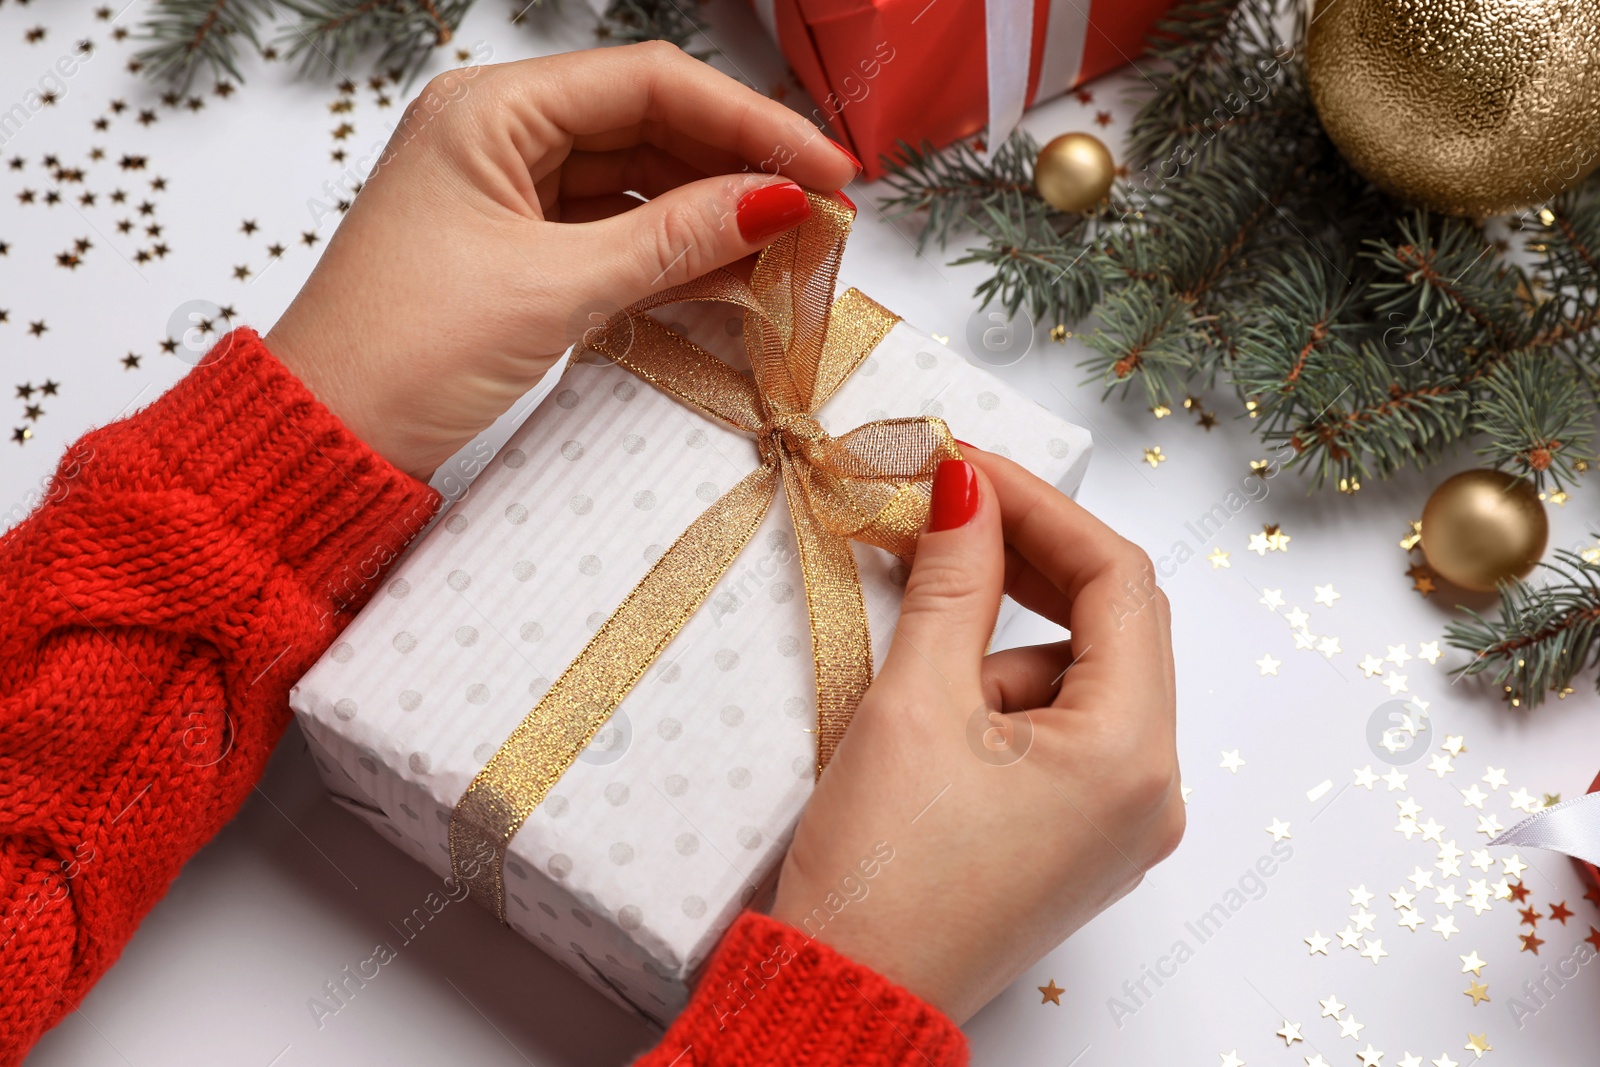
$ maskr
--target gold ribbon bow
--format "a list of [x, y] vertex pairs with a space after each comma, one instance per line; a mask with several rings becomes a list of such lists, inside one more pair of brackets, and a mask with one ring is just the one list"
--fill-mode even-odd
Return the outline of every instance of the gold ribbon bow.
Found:
[[[939, 461], [961, 455], [942, 419], [904, 418], [869, 422], [836, 439], [823, 430], [815, 414], [890, 330], [898, 318], [853, 288], [829, 305], [854, 209], [832, 198], [809, 193], [812, 217], [764, 249], [748, 284], [721, 270], [630, 306], [585, 339], [584, 345], [704, 414], [754, 437], [760, 466], [706, 509], [661, 557], [479, 772], [457, 805], [448, 828], [454, 876], [504, 921], [503, 855], [509, 842], [642, 675], [712, 591], [761, 524], [780, 483], [784, 488], [799, 548], [812, 634], [818, 707], [817, 774], [826, 765], [872, 677], [868, 622], [850, 540], [860, 540], [909, 558], [926, 517], [931, 480]], [[651, 308], [686, 301], [722, 301], [744, 308], [744, 339], [753, 373], [745, 374], [648, 316]]]

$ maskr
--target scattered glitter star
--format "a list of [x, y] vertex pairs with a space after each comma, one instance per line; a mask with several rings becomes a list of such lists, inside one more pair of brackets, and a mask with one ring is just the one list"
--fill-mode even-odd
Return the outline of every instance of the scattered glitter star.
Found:
[[1539, 938], [1535, 933], [1530, 933], [1523, 935], [1518, 935], [1522, 943], [1522, 947], [1521, 951], [1530, 951], [1537, 955], [1539, 946], [1545, 943], [1543, 939]]
[[1442, 749], [1447, 752], [1453, 757], [1458, 757], [1466, 752], [1464, 738], [1459, 735], [1447, 735], [1441, 746]]
[[1335, 601], [1340, 598], [1341, 594], [1337, 593], [1332, 585], [1315, 586], [1315, 601], [1327, 607], [1333, 607]]
[[1322, 1009], [1320, 1017], [1338, 1019], [1342, 1014], [1346, 1006], [1338, 1001], [1335, 995], [1318, 1002]]
[[1157, 467], [1167, 459], [1160, 446], [1144, 448], [1143, 461], [1153, 468]]
[[1494, 814], [1479, 816], [1476, 832], [1483, 833], [1492, 840], [1502, 832], [1503, 828], [1498, 819]]
[[1280, 526], [1276, 524], [1266, 524], [1263, 530], [1267, 537], [1269, 549], [1272, 551], [1285, 552], [1292, 537], [1281, 532]]
[[1461, 790], [1464, 804], [1481, 810], [1484, 802], [1488, 795], [1480, 789], [1474, 782], [1465, 790]]
[[1263, 658], [1255, 661], [1259, 669], [1262, 676], [1271, 675], [1276, 676], [1281, 665], [1281, 661], [1275, 660], [1270, 654], [1266, 654]]
[[1382, 940], [1368, 939], [1365, 943], [1364, 947], [1359, 954], [1364, 957], [1369, 958], [1376, 966], [1382, 957], [1386, 957], [1389, 953], [1382, 948]]
[[1297, 606], [1283, 616], [1292, 628], [1297, 629], [1304, 629], [1308, 624], [1310, 617], [1307, 613]]
[[1358, 1040], [1360, 1031], [1366, 1026], [1358, 1022], [1353, 1014], [1339, 1020], [1341, 1038], [1347, 1037]]
[[1452, 934], [1460, 932], [1453, 916], [1445, 915], [1437, 918], [1431, 930], [1439, 934], [1447, 941]]
[[1519, 787], [1509, 794], [1509, 802], [1511, 807], [1531, 813], [1537, 812], [1539, 805], [1532, 795], [1523, 788]]
[[1314, 955], [1319, 954], [1328, 956], [1327, 946], [1331, 943], [1331, 939], [1320, 935], [1320, 931], [1314, 931], [1313, 935], [1302, 940], [1308, 945], [1309, 954]]
[[1389, 894], [1394, 903], [1393, 906], [1397, 909], [1404, 909], [1409, 908], [1415, 899], [1415, 895], [1402, 886]]
[[1490, 786], [1492, 790], [1496, 791], [1500, 788], [1509, 784], [1504, 770], [1489, 766], [1481, 780]]
[[1397, 919], [1398, 925], [1404, 926], [1409, 930], [1414, 933], [1425, 921], [1416, 909], [1407, 907], [1401, 911]]
[[1365, 677], [1374, 677], [1382, 674], [1384, 670], [1383, 661], [1376, 658], [1368, 654], [1358, 665]]
[[1418, 657], [1431, 665], [1436, 664], [1442, 654], [1440, 650], [1438, 641], [1420, 643]]
[[1206, 558], [1211, 564], [1214, 570], [1225, 568], [1231, 568], [1231, 563], [1229, 562], [1230, 554], [1217, 546]]
[[1052, 977], [1047, 986], [1041, 987], [1037, 987], [1042, 995], [1041, 1003], [1052, 1003], [1060, 1006], [1060, 996], [1065, 990], [1056, 986]]
[[1290, 824], [1274, 818], [1269, 826], [1264, 830], [1272, 836], [1274, 843], [1292, 837], [1290, 830]]
[[1366, 908], [1375, 897], [1363, 884], [1349, 891], [1351, 907]]
[[1409, 551], [1416, 547], [1421, 542], [1421, 520], [1414, 520], [1409, 523], [1408, 533], [1399, 542], [1399, 546], [1404, 550]]
[[1392, 670], [1385, 679], [1383, 684], [1387, 687], [1392, 695], [1402, 692], [1409, 692], [1407, 685], [1408, 680], [1407, 676], [1397, 675]]
[[1522, 874], [1528, 869], [1528, 865], [1520, 859], [1519, 855], [1513, 854], [1511, 857], [1502, 857], [1502, 873], [1510, 877], [1520, 879]]
[[1370, 765], [1361, 769], [1354, 771], [1355, 777], [1353, 784], [1365, 788], [1370, 792], [1376, 782], [1381, 779], [1374, 773]]
[[1362, 1060], [1362, 1067], [1377, 1067], [1381, 1060], [1384, 1054], [1374, 1049], [1370, 1041], [1365, 1050], [1360, 1051], [1356, 1054]]
[[1317, 650], [1330, 659], [1335, 655], [1342, 651], [1338, 638], [1330, 636], [1322, 639], [1317, 646]]
[[1292, 1046], [1295, 1042], [1304, 1040], [1301, 1034], [1301, 1025], [1285, 1019], [1282, 1028], [1276, 1034], [1284, 1039], [1287, 1046]]
[[1554, 921], [1559, 921], [1565, 926], [1568, 918], [1572, 917], [1575, 913], [1567, 907], [1564, 901], [1552, 906], [1549, 918]]
[[1239, 767], [1245, 765], [1246, 761], [1239, 756], [1239, 749], [1222, 751], [1220, 767], [1236, 774]]
[[1475, 951], [1459, 957], [1463, 964], [1462, 973], [1470, 973], [1480, 977], [1482, 968], [1487, 965]]
[[1284, 606], [1285, 602], [1281, 590], [1275, 589], [1264, 589], [1263, 594], [1259, 601], [1270, 610], [1275, 611], [1279, 608]]
[[1247, 551], [1252, 551], [1263, 557], [1270, 548], [1266, 533], [1254, 533], [1250, 535], [1247, 547]]
[[1481, 1057], [1483, 1053], [1492, 1051], [1492, 1047], [1488, 1041], [1486, 1033], [1482, 1033], [1474, 1035], [1469, 1032], [1467, 1044], [1464, 1046], [1466, 1050], [1473, 1051], [1477, 1056]]
[[1414, 868], [1413, 873], [1407, 877], [1417, 892], [1434, 887], [1433, 882], [1433, 872], [1424, 870], [1419, 866]]
[[1399, 771], [1398, 768], [1391, 768], [1389, 772], [1383, 776], [1383, 780], [1387, 783], [1388, 791], [1396, 791], [1404, 789], [1407, 780], [1409, 776]]
[[1441, 778], [1454, 769], [1451, 764], [1449, 755], [1442, 753], [1436, 753], [1430, 759], [1426, 769], [1433, 771]]

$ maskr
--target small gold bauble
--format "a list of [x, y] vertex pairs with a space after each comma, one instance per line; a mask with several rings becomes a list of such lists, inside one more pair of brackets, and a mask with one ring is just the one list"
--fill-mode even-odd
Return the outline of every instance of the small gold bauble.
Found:
[[1076, 132], [1061, 135], [1053, 139], [1042, 148], [1035, 163], [1034, 182], [1040, 197], [1059, 210], [1067, 212], [1082, 212], [1090, 209], [1108, 196], [1115, 174], [1115, 166], [1111, 153], [1100, 140], [1089, 134]]
[[1444, 481], [1431, 495], [1424, 508], [1421, 523], [1421, 547], [1430, 566], [1441, 576], [1463, 589], [1492, 592], [1500, 582], [1526, 576], [1544, 554], [1549, 533], [1546, 512], [1532, 483], [1500, 471], [1482, 469], [1462, 472]]
[[1313, 100], [1326, 131], [1350, 164], [1377, 186], [1407, 202], [1458, 215], [1485, 217], [1545, 202], [1592, 171], [1600, 160], [1600, 8], [1595, 0], [1320, 0], [1307, 35], [1307, 72]]

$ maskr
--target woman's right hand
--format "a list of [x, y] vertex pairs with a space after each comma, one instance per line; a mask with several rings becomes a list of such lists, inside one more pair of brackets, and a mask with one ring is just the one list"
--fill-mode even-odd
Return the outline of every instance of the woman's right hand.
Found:
[[[967, 1019], [1040, 957], [1129, 890], [1179, 843], [1185, 822], [1175, 745], [1175, 693], [1169, 606], [1145, 554], [1050, 486], [1008, 460], [967, 449], [974, 462], [946, 461], [936, 478], [930, 528], [921, 535], [892, 648], [804, 813], [781, 873], [772, 914], [900, 984], [959, 1021]], [[1071, 630], [1070, 641], [986, 654], [1002, 592]]]

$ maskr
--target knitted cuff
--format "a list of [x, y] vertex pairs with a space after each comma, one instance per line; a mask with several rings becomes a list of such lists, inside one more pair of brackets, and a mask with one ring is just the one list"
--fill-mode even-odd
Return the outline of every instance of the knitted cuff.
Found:
[[[144, 454], [143, 470], [118, 469], [116, 477], [154, 488], [180, 485], [211, 500], [233, 527], [297, 570], [310, 587], [324, 587], [338, 613], [364, 602], [377, 575], [429, 521], [441, 501], [437, 492], [397, 469], [357, 438], [274, 357], [254, 331], [243, 327], [224, 336], [195, 368], [142, 413], [94, 432], [85, 442]], [[151, 438], [149, 426], [161, 426], [162, 436]]]
[[713, 956], [691, 1002], [650, 1055], [639, 1061], [640, 1067], [716, 1067], [772, 1063], [795, 1067], [963, 1067], [968, 1061], [966, 1039], [951, 1020], [909, 992], [782, 922], [748, 911], [735, 922]]

